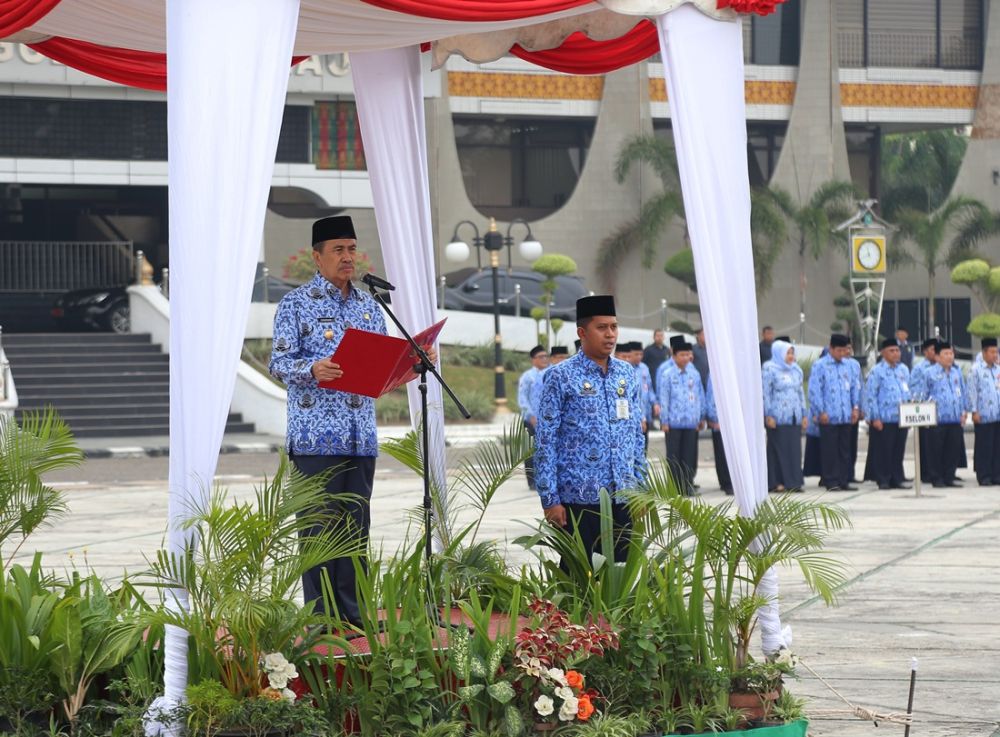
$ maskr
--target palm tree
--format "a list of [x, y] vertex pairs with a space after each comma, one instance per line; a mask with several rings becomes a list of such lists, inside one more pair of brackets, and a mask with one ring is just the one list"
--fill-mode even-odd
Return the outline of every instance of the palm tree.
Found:
[[883, 142], [881, 161], [881, 188], [880, 203], [882, 216], [893, 221], [898, 211], [905, 207], [928, 212], [938, 209], [947, 197], [956, 178], [968, 144], [968, 137], [957, 129], [943, 129], [914, 133], [900, 133], [886, 136]]
[[[937, 211], [929, 213], [907, 207], [900, 208], [896, 214], [897, 233], [903, 242], [911, 246], [910, 258], [928, 272], [928, 317], [931, 328], [936, 324], [935, 304], [935, 280], [938, 269], [942, 267], [952, 267], [974, 253], [974, 246], [983, 231], [983, 223], [989, 215], [987, 208], [978, 200], [963, 196], [948, 198]], [[952, 232], [956, 233], [946, 247], [946, 236]]]
[[850, 182], [831, 180], [821, 185], [804, 205], [797, 205], [790, 194], [786, 190], [776, 187], [770, 187], [761, 191], [761, 196], [770, 199], [773, 203], [795, 227], [798, 237], [800, 313], [806, 315], [806, 271], [807, 255], [817, 260], [826, 252], [830, 244], [834, 225], [848, 217], [858, 194], [854, 185]]
[[[644, 268], [651, 268], [664, 230], [674, 217], [684, 218], [684, 210], [677, 170], [676, 154], [672, 144], [665, 139], [654, 135], [637, 135], [626, 140], [618, 156], [615, 169], [615, 179], [620, 185], [624, 182], [633, 164], [646, 163], [652, 168], [662, 183], [662, 191], [642, 204], [638, 216], [618, 226], [612, 234], [602, 240], [598, 261], [598, 269], [602, 275], [604, 287], [613, 292], [615, 288], [618, 271], [625, 258], [638, 248], [642, 248], [642, 261]], [[685, 244], [688, 239], [685, 225]]]

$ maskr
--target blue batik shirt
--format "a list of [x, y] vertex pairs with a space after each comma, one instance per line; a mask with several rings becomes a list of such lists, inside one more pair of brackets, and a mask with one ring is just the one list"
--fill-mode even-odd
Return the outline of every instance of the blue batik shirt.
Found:
[[711, 423], [719, 424], [719, 420], [716, 401], [715, 399], [713, 383], [711, 373], [708, 378], [705, 394], [705, 415], [707, 420]]
[[886, 423], [899, 423], [899, 403], [911, 401], [910, 372], [901, 361], [893, 368], [884, 360], [876, 364], [867, 378], [863, 400], [863, 406], [866, 419], [870, 422], [877, 420]]
[[518, 403], [523, 420], [527, 421], [536, 416], [535, 405], [532, 401], [532, 396], [536, 385], [540, 385], [542, 378], [543, 370], [533, 366], [523, 373], [519, 379], [518, 386]]
[[927, 397], [926, 375], [928, 370], [934, 367], [936, 363], [930, 362], [925, 358], [912, 368], [909, 382], [911, 398], [915, 401], [925, 401]]
[[809, 384], [809, 393], [810, 413], [818, 421], [821, 414], [827, 413], [830, 424], [850, 424], [852, 410], [857, 407], [860, 411], [860, 372], [856, 373], [852, 364], [858, 363], [848, 358], [838, 362], [828, 355], [816, 361], [812, 367]]
[[[631, 364], [610, 357], [606, 373], [592, 360], [581, 352], [546, 370], [541, 397], [537, 410], [538, 421], [534, 461], [536, 483], [543, 508], [568, 503], [593, 505], [599, 503], [601, 488], [611, 493], [637, 488], [641, 481], [645, 467], [644, 437], [641, 430], [642, 400], [636, 374]], [[615, 502], [624, 502], [624, 498], [617, 496]]]
[[960, 423], [962, 414], [970, 410], [970, 399], [961, 370], [953, 365], [947, 373], [942, 365], [938, 364], [928, 370], [925, 377], [927, 392], [926, 400], [935, 402], [937, 406], [937, 416], [939, 425]]
[[693, 364], [689, 364], [682, 370], [675, 364], [661, 374], [657, 382], [658, 401], [661, 407], [660, 420], [671, 429], [696, 429], [705, 417], [705, 397], [700, 375]]
[[972, 367], [968, 383], [968, 389], [971, 411], [980, 414], [980, 423], [989, 423], [1000, 422], [1000, 364], [987, 365], [985, 361]]
[[653, 408], [656, 403], [656, 393], [653, 387], [652, 377], [648, 367], [645, 363], [640, 362], [635, 368], [640, 387], [644, 417], [649, 424], [653, 419]]
[[272, 376], [287, 386], [287, 423], [286, 446], [289, 452], [299, 455], [377, 456], [378, 452], [374, 400], [368, 397], [320, 388], [311, 371], [313, 362], [333, 356], [348, 327], [386, 335], [386, 326], [381, 309], [371, 296], [360, 291], [351, 284], [348, 298], [318, 272], [313, 279], [285, 295], [279, 303], [275, 317], [273, 345], [269, 369]]
[[803, 387], [803, 375], [800, 367], [796, 363], [786, 368], [777, 365], [772, 361], [763, 364], [762, 371], [763, 403], [765, 417], [773, 417], [778, 425], [796, 425], [800, 423], [806, 411], [805, 399]]

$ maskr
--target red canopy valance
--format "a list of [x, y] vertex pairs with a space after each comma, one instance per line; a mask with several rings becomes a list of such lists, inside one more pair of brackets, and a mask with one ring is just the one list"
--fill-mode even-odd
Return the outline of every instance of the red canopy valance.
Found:
[[606, 73], [642, 61], [659, 52], [659, 42], [656, 29], [651, 21], [643, 20], [624, 36], [604, 41], [596, 41], [579, 32], [572, 34], [557, 48], [530, 52], [519, 45], [511, 47], [511, 53], [516, 56], [539, 66], [563, 73], [585, 75]]

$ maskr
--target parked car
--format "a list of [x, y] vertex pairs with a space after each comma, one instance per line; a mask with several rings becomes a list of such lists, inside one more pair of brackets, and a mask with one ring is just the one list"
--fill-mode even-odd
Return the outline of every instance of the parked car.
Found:
[[130, 329], [129, 300], [125, 287], [113, 287], [109, 288], [92, 288], [69, 291], [58, 298], [50, 312], [59, 330], [72, 331], [89, 330], [108, 331], [116, 333], [128, 333]]
[[[492, 274], [488, 269], [481, 271], [474, 268], [465, 268], [445, 275], [444, 308], [449, 309], [493, 313], [493, 297]], [[500, 313], [505, 314], [516, 314], [515, 285], [520, 285], [520, 314], [527, 317], [533, 307], [544, 306], [542, 284], [545, 279], [541, 274], [528, 270], [513, 270], [509, 275], [506, 269], [501, 269], [499, 276]], [[576, 300], [588, 294], [581, 277], [561, 276], [556, 278], [557, 286], [553, 296], [554, 303], [551, 307], [551, 316], [565, 320], [574, 321], [576, 317]]]

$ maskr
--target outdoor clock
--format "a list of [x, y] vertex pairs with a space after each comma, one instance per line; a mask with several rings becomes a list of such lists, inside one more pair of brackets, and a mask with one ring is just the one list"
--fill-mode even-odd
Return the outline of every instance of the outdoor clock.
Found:
[[852, 239], [852, 272], [857, 273], [886, 273], [885, 236], [861, 235], [855, 235]]

